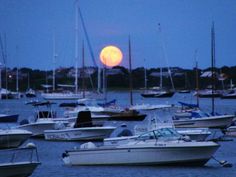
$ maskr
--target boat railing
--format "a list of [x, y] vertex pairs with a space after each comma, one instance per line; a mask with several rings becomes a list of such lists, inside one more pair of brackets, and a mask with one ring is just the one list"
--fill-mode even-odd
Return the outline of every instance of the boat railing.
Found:
[[0, 150], [0, 163], [11, 163], [28, 162], [38, 162], [39, 164], [39, 158], [37, 148], [31, 143], [29, 143], [26, 147], [10, 149], [6, 149]]

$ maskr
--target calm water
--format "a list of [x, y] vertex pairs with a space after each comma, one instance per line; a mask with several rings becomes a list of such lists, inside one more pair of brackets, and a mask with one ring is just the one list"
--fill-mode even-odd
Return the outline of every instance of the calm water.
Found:
[[[109, 166], [101, 167], [97, 166], [93, 167], [68, 167], [63, 165], [61, 158], [61, 154], [66, 150], [80, 145], [80, 142], [52, 142], [36, 139], [31, 139], [27, 142], [34, 142], [38, 148], [40, 160], [42, 164], [36, 169], [32, 176], [33, 177], [101, 177], [129, 177], [133, 176], [138, 177], [166, 176], [185, 177], [200, 177], [204, 176], [209, 177], [220, 177], [222, 176], [227, 177], [236, 176], [236, 140], [224, 142], [220, 142], [221, 146], [215, 155], [216, 158], [220, 160], [224, 159], [233, 164], [233, 168], [223, 168], [215, 160], [210, 160], [205, 167], [152, 167], [148, 166], [144, 167], [129, 166], [129, 167], [118, 167]], [[24, 105], [25, 101], [30, 101], [25, 98], [20, 100], [0, 100], [0, 110], [9, 109], [13, 113], [20, 113], [20, 120], [27, 118], [32, 118], [34, 110], [31, 106]], [[134, 103], [164, 104], [168, 103], [171, 104], [177, 104], [177, 101], [183, 101], [191, 103], [195, 103], [195, 98], [190, 95], [192, 94], [177, 94], [172, 98], [142, 98], [137, 91], [134, 94]], [[220, 113], [230, 113], [234, 114], [236, 111], [236, 100], [226, 100], [216, 99], [216, 110]], [[116, 98], [118, 103], [123, 106], [129, 105], [129, 94], [126, 92], [109, 92], [107, 97], [111, 99]], [[202, 108], [207, 111], [210, 111], [211, 107], [211, 99], [201, 99], [200, 102]], [[161, 114], [155, 111], [150, 113], [144, 122], [146, 123], [149, 118], [153, 116], [157, 116], [161, 119], [167, 119], [164, 117], [170, 113], [166, 112]], [[119, 126], [122, 123], [114, 122], [110, 122], [110, 124], [117, 125]], [[137, 123], [131, 123], [127, 126], [132, 128]], [[0, 125], [4, 127], [8, 125]], [[63, 112], [60, 110], [59, 114]], [[57, 106], [54, 107], [58, 110]], [[112, 136], [114, 136], [115, 132]]]

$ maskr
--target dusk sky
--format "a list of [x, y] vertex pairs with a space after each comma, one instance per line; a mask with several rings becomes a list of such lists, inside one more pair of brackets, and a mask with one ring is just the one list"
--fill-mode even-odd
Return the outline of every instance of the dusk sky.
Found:
[[[121, 66], [128, 67], [128, 37], [131, 37], [133, 68], [142, 67], [152, 68], [170, 66], [176, 66], [190, 69], [194, 67], [194, 51], [197, 50], [197, 58], [200, 68], [206, 68], [210, 66], [210, 53], [211, 49], [210, 42], [212, 20], [215, 24], [216, 42], [216, 66], [236, 66], [236, 0], [79, 0], [79, 3], [90, 40], [97, 63], [99, 63], [99, 54], [103, 47], [110, 45], [114, 45], [120, 48], [124, 56]], [[75, 66], [75, 0], [0, 0], [0, 32], [2, 40], [6, 34], [7, 66], [12, 67], [28, 67], [45, 70], [52, 69], [53, 47], [53, 35], [55, 36], [56, 52], [58, 55], [56, 62], [56, 67], [64, 67]], [[85, 62], [88, 67], [93, 65], [86, 41], [85, 34], [82, 28], [81, 19], [79, 19], [79, 65], [81, 65], [81, 52], [82, 40], [85, 40]], [[161, 32], [158, 28], [158, 24], [161, 24]]]

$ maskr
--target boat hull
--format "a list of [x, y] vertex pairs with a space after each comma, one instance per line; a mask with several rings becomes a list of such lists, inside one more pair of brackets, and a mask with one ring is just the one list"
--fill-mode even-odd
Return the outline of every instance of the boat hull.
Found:
[[92, 140], [102, 140], [105, 138], [109, 137], [115, 128], [115, 127], [90, 127], [86, 128], [74, 128], [62, 130], [48, 130], [44, 131], [44, 135], [46, 140], [50, 140], [65, 141], [73, 141]]
[[168, 147], [169, 146], [162, 146], [157, 144], [152, 147], [144, 147], [134, 148], [130, 147], [122, 148], [101, 149], [81, 150], [67, 151], [63, 158], [64, 162], [70, 165], [181, 165], [185, 164], [192, 165], [197, 165], [201, 166], [205, 164], [211, 157], [215, 152], [218, 149], [219, 145], [209, 142], [208, 145], [198, 146], [187, 146], [185, 147], [176, 145]]
[[149, 98], [161, 98], [172, 97], [173, 96], [175, 92], [167, 92], [165, 93], [145, 93], [141, 94], [142, 97]]
[[13, 148], [19, 147], [22, 144], [32, 135], [29, 131], [29, 133], [21, 134], [10, 134], [0, 135], [0, 149]]
[[81, 98], [83, 96], [80, 94], [43, 94], [41, 95], [44, 99], [49, 100], [76, 100]]
[[19, 126], [19, 127], [17, 128], [22, 129], [32, 132], [32, 137], [36, 137], [43, 138], [44, 136], [44, 131], [46, 130], [50, 130], [55, 129], [56, 123], [54, 122], [43, 123], [39, 123], [35, 122], [37, 123], [32, 123]]
[[173, 121], [175, 126], [175, 127], [182, 128], [225, 128], [229, 126], [231, 124], [234, 117], [234, 115], [223, 115], [221, 116], [217, 116], [198, 118], [185, 118]]
[[221, 99], [236, 99], [236, 94], [232, 95], [223, 95], [222, 94]]
[[230, 126], [230, 127], [226, 129], [225, 134], [225, 135], [229, 136], [236, 137], [236, 126]]
[[19, 115], [17, 114], [13, 115], [0, 115], [0, 123], [5, 122], [17, 122]]
[[38, 162], [21, 162], [17, 163], [12, 163], [0, 164], [0, 176], [3, 177], [27, 177], [31, 175], [35, 169], [40, 163]]

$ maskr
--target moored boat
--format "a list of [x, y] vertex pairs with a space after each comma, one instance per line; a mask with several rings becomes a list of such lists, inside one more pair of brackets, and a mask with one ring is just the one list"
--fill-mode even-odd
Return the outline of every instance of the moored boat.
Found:
[[205, 164], [212, 156], [219, 147], [219, 145], [213, 142], [196, 142], [183, 139], [171, 129], [165, 128], [156, 130], [144, 133], [135, 139], [133, 139], [121, 145], [113, 146], [105, 146], [97, 147], [92, 143], [83, 144], [79, 149], [70, 150], [66, 150], [63, 154], [63, 160], [66, 165], [181, 165], [185, 164], [188, 165], [196, 165], [201, 166]]
[[34, 171], [40, 163], [39, 160], [36, 147], [31, 143], [30, 143], [26, 146], [28, 147], [14, 149], [6, 150], [1, 150], [0, 153], [2, 158], [0, 160], [0, 176], [3, 177], [26, 177], [31, 176]]
[[79, 113], [75, 123], [73, 127], [64, 127], [60, 129], [55, 130], [46, 130], [44, 131], [44, 135], [46, 140], [53, 140], [70, 141], [89, 140], [102, 140], [105, 138], [109, 137], [110, 135], [116, 127], [109, 126], [99, 127], [93, 126], [91, 115], [92, 114], [88, 111], [81, 111]]
[[9, 122], [17, 122], [19, 115], [20, 114], [0, 114], [0, 123]]
[[33, 134], [30, 132], [25, 130], [15, 129], [8, 129], [6, 130], [0, 130], [0, 149], [13, 148], [19, 147], [22, 144]]

